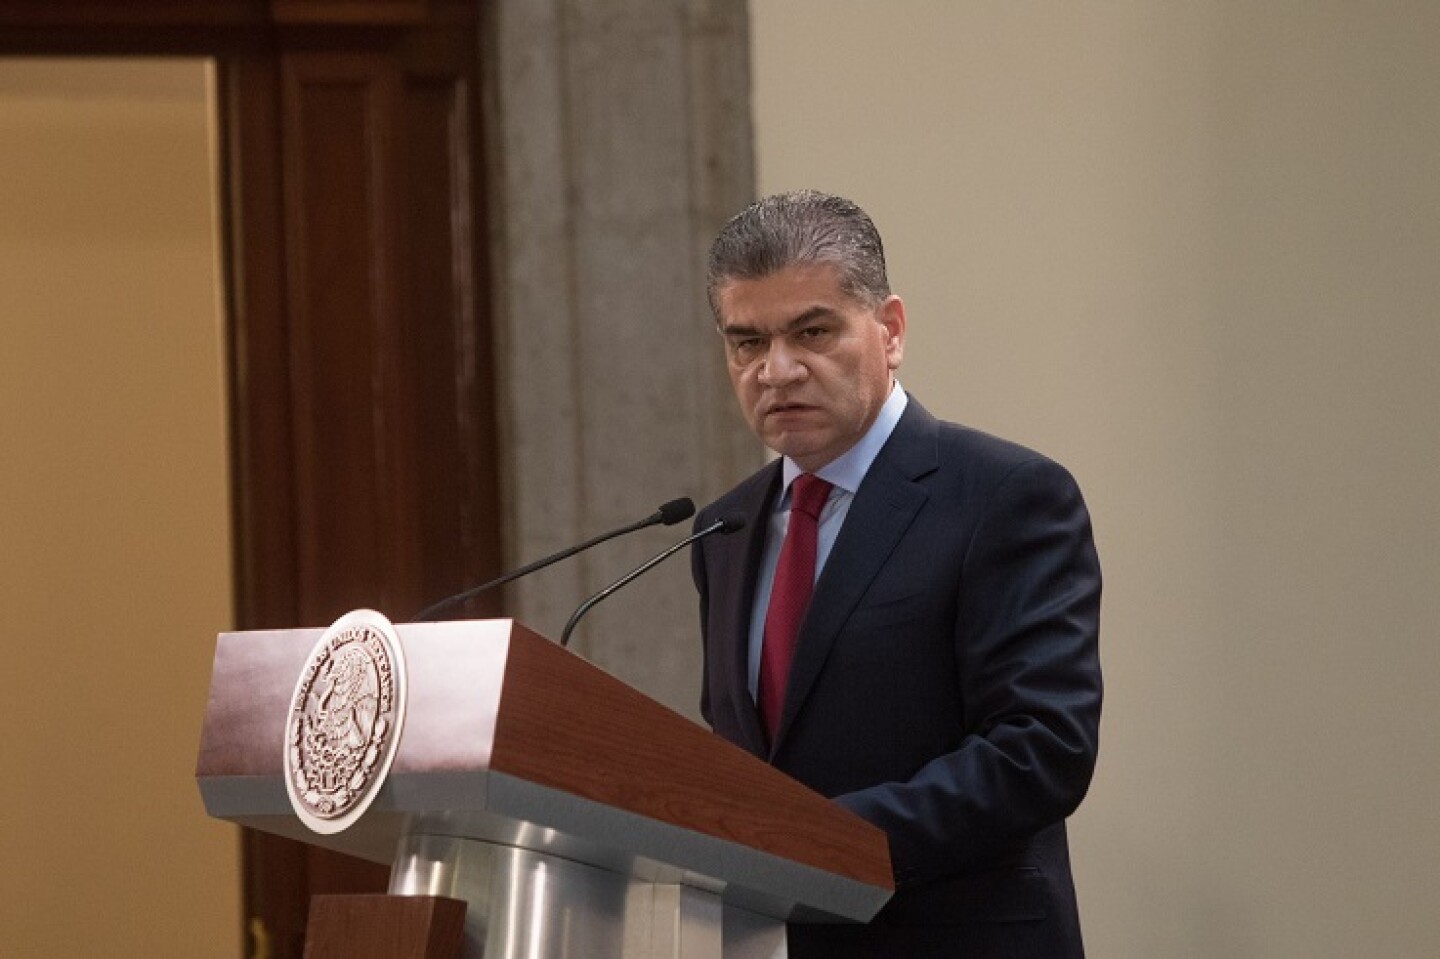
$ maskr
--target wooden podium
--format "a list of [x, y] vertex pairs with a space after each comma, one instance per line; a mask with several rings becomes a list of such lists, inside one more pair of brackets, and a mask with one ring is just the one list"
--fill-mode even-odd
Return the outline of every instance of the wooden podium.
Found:
[[[462, 956], [538, 959], [773, 959], [784, 956], [784, 922], [868, 921], [894, 889], [884, 833], [715, 735], [651, 700], [585, 661], [508, 619], [396, 625], [407, 678], [405, 717], [391, 767], [363, 816], [341, 832], [313, 832], [291, 807], [284, 769], [286, 726], [297, 681], [323, 629], [226, 633], [219, 636], [196, 773], [207, 812], [212, 816], [391, 865], [390, 897], [436, 897], [465, 902]], [[326, 920], [326, 941], [363, 929], [340, 910]], [[308, 954], [320, 955], [314, 913]], [[359, 955], [352, 944], [335, 953]]]

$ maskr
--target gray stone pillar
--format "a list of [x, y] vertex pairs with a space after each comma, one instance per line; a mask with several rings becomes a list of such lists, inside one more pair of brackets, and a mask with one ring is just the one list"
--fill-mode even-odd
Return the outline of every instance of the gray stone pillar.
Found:
[[[499, 399], [502, 421], [508, 558], [516, 565], [645, 515], [664, 501], [687, 494], [700, 506], [759, 465], [764, 453], [745, 428], [731, 395], [703, 291], [703, 262], [710, 240], [725, 220], [753, 198], [747, 6], [733, 0], [503, 0], [493, 7], [495, 88], [491, 109], [497, 302]], [[700, 667], [697, 615], [687, 556], [681, 554], [601, 604], [584, 621], [571, 647], [658, 700], [694, 717]], [[689, 524], [614, 541], [515, 585], [509, 609], [519, 620], [556, 639], [578, 602], [689, 532]]]

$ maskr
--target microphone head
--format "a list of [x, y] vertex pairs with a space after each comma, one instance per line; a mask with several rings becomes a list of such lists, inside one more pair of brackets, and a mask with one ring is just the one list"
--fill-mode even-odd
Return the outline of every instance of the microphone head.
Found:
[[695, 511], [694, 503], [689, 497], [672, 500], [662, 505], [658, 509], [659, 521], [664, 525], [674, 525], [688, 519], [694, 515]]
[[742, 513], [735, 512], [726, 515], [720, 518], [721, 526], [719, 531], [723, 534], [729, 534], [743, 529], [746, 525], [746, 518]]

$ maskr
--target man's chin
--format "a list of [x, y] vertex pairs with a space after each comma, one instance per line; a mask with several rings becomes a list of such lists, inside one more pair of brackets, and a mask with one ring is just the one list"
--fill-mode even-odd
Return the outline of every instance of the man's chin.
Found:
[[767, 440], [766, 445], [779, 455], [788, 457], [793, 460], [806, 471], [813, 471], [833, 457], [825, 456], [825, 446], [813, 439], [798, 437], [793, 434], [787, 434], [772, 440]]

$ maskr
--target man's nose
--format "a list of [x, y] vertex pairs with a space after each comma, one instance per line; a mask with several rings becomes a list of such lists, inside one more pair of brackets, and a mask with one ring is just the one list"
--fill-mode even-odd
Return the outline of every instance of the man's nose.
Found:
[[759, 372], [759, 380], [765, 387], [781, 387], [793, 384], [808, 375], [808, 370], [790, 345], [781, 337], [777, 337], [770, 345]]

